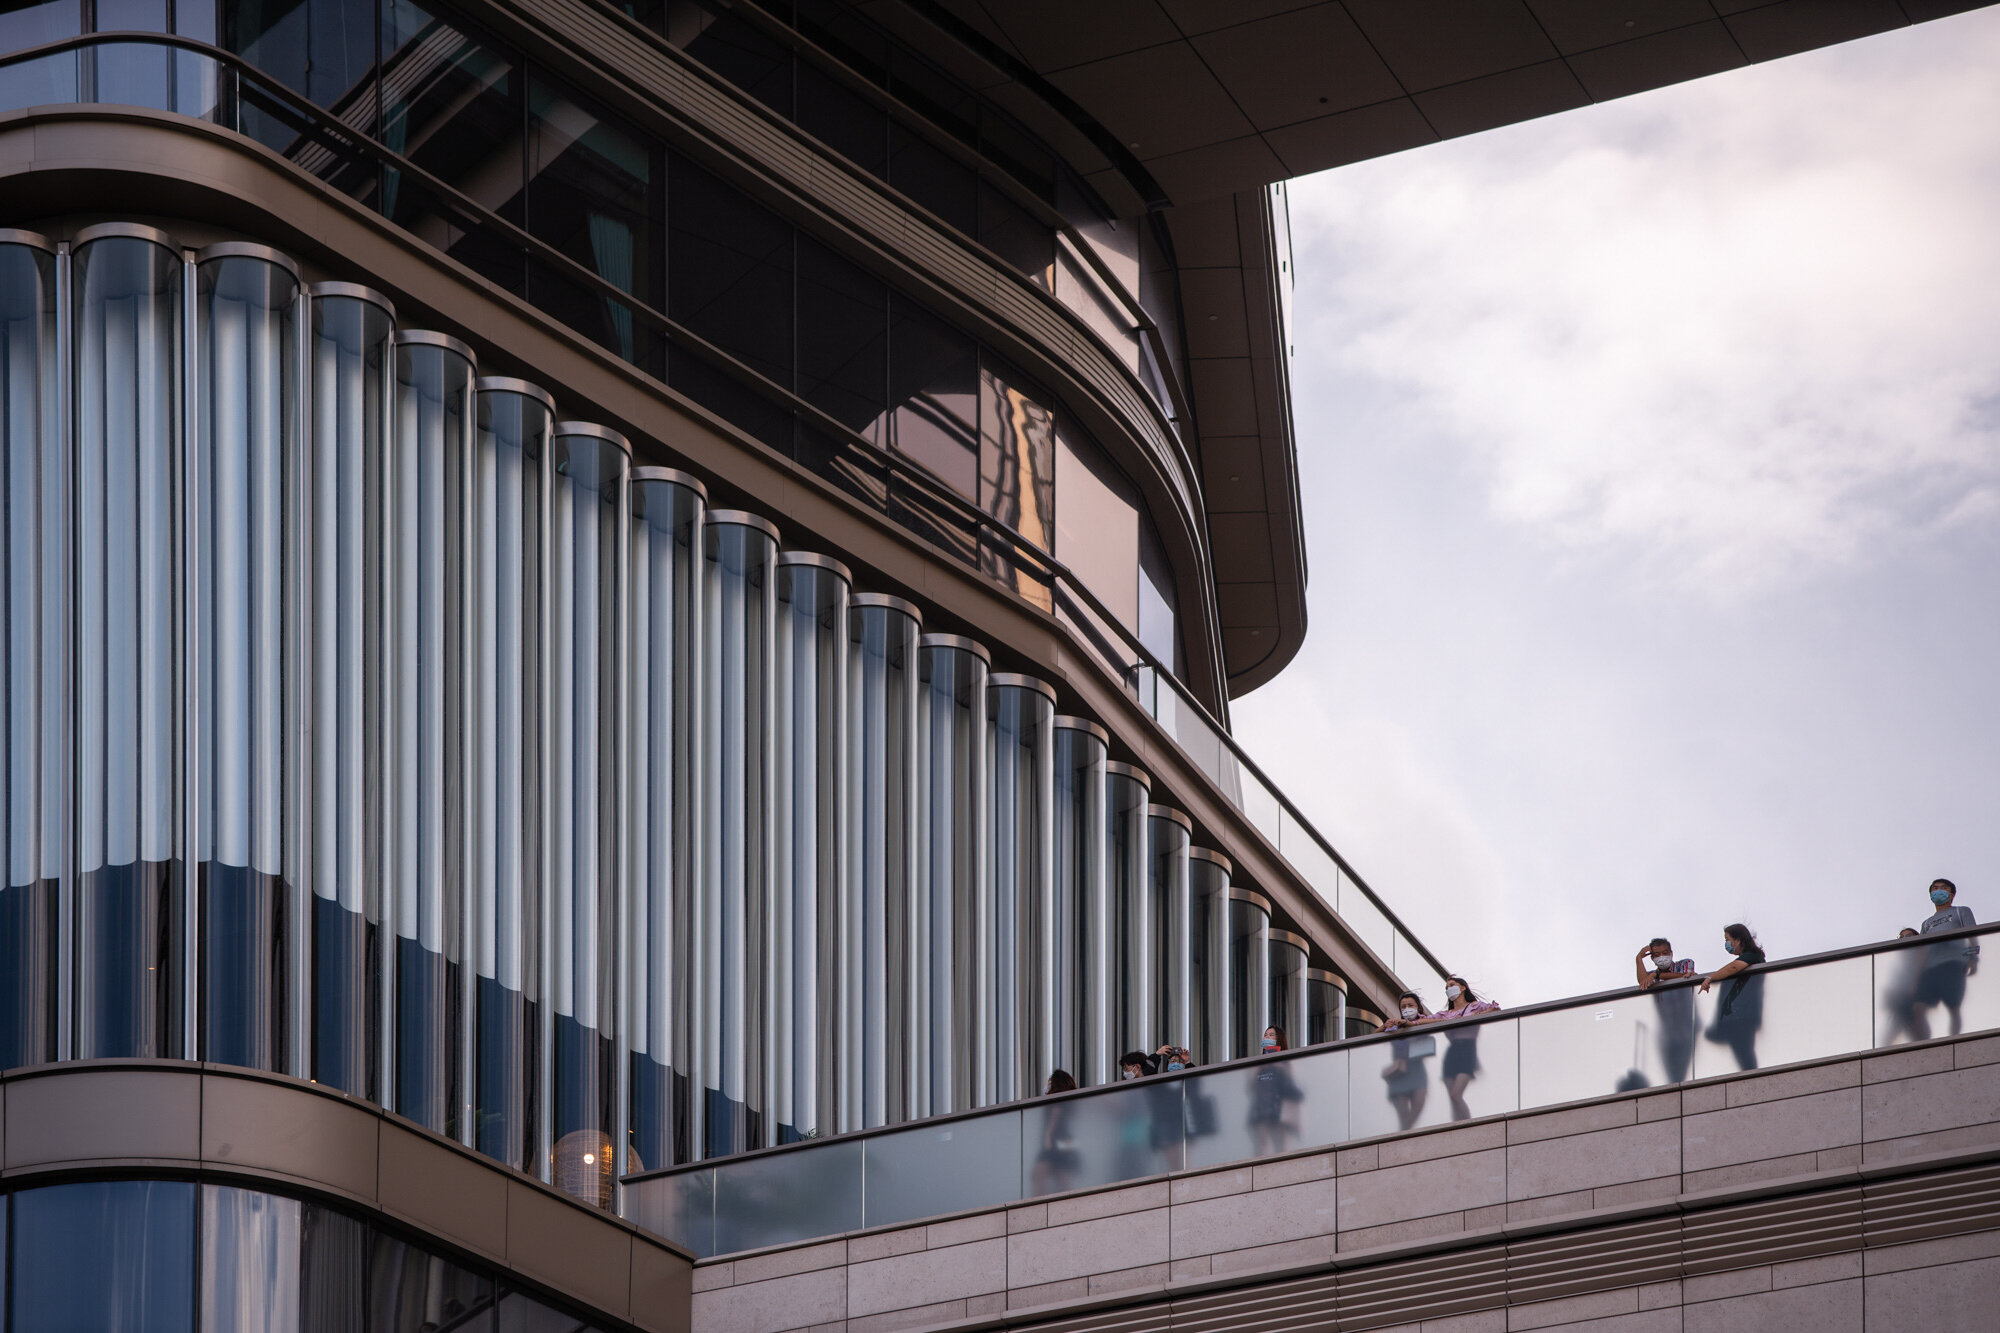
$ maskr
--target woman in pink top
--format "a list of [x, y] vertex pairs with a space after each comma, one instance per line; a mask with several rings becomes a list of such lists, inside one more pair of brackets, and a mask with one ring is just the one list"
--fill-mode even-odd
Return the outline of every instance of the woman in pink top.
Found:
[[[1454, 1122], [1469, 1119], [1473, 1115], [1463, 1095], [1470, 1082], [1480, 1071], [1477, 1049], [1478, 1026], [1463, 1026], [1447, 1033], [1447, 1049], [1442, 1068], [1442, 1079], [1451, 1103]], [[1446, 987], [1447, 1006], [1425, 1018], [1427, 1022], [1448, 1021], [1499, 1010], [1497, 1002], [1477, 998], [1462, 977], [1449, 976]]]

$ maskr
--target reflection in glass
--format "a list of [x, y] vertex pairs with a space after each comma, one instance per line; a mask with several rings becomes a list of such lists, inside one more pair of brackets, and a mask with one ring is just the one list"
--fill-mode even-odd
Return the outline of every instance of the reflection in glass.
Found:
[[303, 1333], [360, 1333], [365, 1310], [365, 1277], [368, 1259], [370, 1228], [359, 1220], [310, 1201], [303, 1206], [299, 1284]]
[[493, 1283], [487, 1276], [467, 1270], [392, 1234], [377, 1231], [371, 1238], [367, 1263], [368, 1333], [423, 1333], [453, 1329], [484, 1330], [475, 1315], [491, 1305]]
[[20, 1191], [12, 1195], [12, 1273], [8, 1297], [13, 1329], [89, 1329], [93, 1333], [185, 1333], [191, 1329], [195, 1300], [195, 1185], [183, 1182], [109, 1181], [68, 1184]]
[[[1056, 441], [1055, 482], [1060, 503], [1055, 530], [1055, 555], [1097, 598], [1127, 631], [1138, 629], [1139, 492], [1091, 439], [1065, 426]], [[1189, 745], [1191, 754], [1200, 747]]]
[[1347, 1051], [1325, 1051], [1295, 1058], [1271, 1060], [1204, 1073], [1186, 1081], [1189, 1169], [1194, 1169], [1336, 1143], [1349, 1138]]
[[1153, 1006], [1150, 1031], [1138, 1045], [1149, 1052], [1168, 1043], [1194, 1050], [1197, 1009], [1193, 967], [1193, 926], [1195, 921], [1191, 874], [1191, 822], [1183, 812], [1159, 805], [1147, 806], [1151, 914], [1150, 938], [1153, 959]]
[[980, 446], [978, 429], [979, 351], [973, 339], [903, 298], [892, 296], [890, 305], [889, 404], [893, 414], [890, 442], [894, 450], [919, 463], [967, 498], [977, 497]]
[[76, 858], [77, 1058], [180, 1056], [183, 1046], [182, 712], [181, 551], [181, 262], [166, 237], [140, 228], [80, 232], [75, 253], [75, 594]]
[[290, 993], [300, 909], [292, 890], [301, 884], [297, 830], [290, 817], [304, 758], [298, 744], [304, 661], [295, 596], [302, 532], [297, 496], [301, 427], [298, 393], [298, 277], [287, 262], [226, 245], [205, 253], [197, 269], [198, 384], [193, 497], [194, 622], [200, 668], [191, 790], [197, 809], [197, 890], [200, 900], [200, 1055], [206, 1060], [290, 1073], [288, 1019], [298, 998]]
[[1305, 1043], [1313, 1045], [1339, 1040], [1346, 1036], [1346, 989], [1344, 980], [1335, 973], [1318, 969], [1309, 969], [1306, 974], [1306, 1018]]
[[[1027, 383], [1021, 374], [987, 355], [980, 376], [980, 475], [978, 499], [981, 510], [1043, 551], [1051, 551], [1055, 543], [1055, 416], [1049, 395]], [[991, 549], [982, 555], [988, 575], [1007, 583], [1015, 582], [1013, 564]], [[1018, 590], [1031, 597], [1042, 591], [1033, 580], [1023, 580]]]
[[1231, 864], [1224, 856], [1208, 849], [1194, 848], [1189, 851], [1189, 1006], [1192, 1023], [1188, 1046], [1197, 1064], [1209, 1064], [1232, 1058], [1230, 1017], [1232, 944], [1229, 909]]
[[300, 1201], [257, 1191], [210, 1185], [201, 1190], [200, 1303], [202, 1333], [234, 1333], [238, 1330], [256, 1329], [279, 1333], [296, 1333], [301, 1327], [301, 1244], [302, 1206]]
[[[59, 427], [56, 256], [36, 244], [0, 242], [0, 634], [0, 745], [4, 745], [4, 793], [0, 793], [0, 848], [6, 856], [6, 878], [0, 882], [0, 1069], [50, 1061], [57, 1057], [58, 889], [68, 831], [63, 695], [67, 672], [65, 571], [70, 522], [64, 511], [67, 459]], [[0, 17], [0, 34], [18, 13]]]
[[715, 1242], [720, 1253], [756, 1248], [858, 1229], [864, 1225], [862, 1185], [864, 1140], [825, 1144], [808, 1153], [746, 1160], [716, 1167]]
[[479, 1151], [517, 1169], [527, 1169], [540, 1136], [535, 1081], [539, 1060], [541, 990], [539, 900], [542, 881], [544, 626], [542, 550], [553, 406], [542, 391], [514, 380], [484, 379], [475, 382], [477, 435], [469, 486], [467, 537], [470, 546], [468, 775], [469, 823], [468, 883], [473, 1039], [469, 1140]]
[[[1360, 1138], [1450, 1123], [1456, 1119], [1501, 1114], [1520, 1108], [1519, 1019], [1503, 1019], [1420, 1026], [1395, 1033], [1392, 1040], [1371, 1043], [1351, 1051], [1350, 1137]], [[1461, 1091], [1462, 1109], [1438, 1084], [1448, 1082], [1447, 1067], [1457, 1074], [1470, 1062], [1473, 1074]]]
[[935, 1126], [917, 1126], [865, 1139], [864, 1188], [867, 1226], [872, 1227], [1011, 1202], [1021, 1197], [1024, 1165], [1023, 1113], [1009, 1110]]
[[1146, 1079], [1088, 1096], [1044, 1099], [1027, 1104], [1021, 1112], [1025, 1143], [1023, 1197], [1102, 1186], [1181, 1169], [1183, 1164], [1184, 1079]]
[[476, 430], [471, 353], [440, 334], [408, 333], [397, 336], [396, 431], [388, 487], [390, 559], [389, 701], [392, 717], [387, 787], [394, 1015], [393, 1109], [428, 1128], [457, 1138], [457, 1114], [463, 1100], [460, 1033], [464, 1015], [462, 957], [465, 873], [469, 860], [464, 739], [471, 719], [466, 674], [470, 657], [468, 502]]
[[1112, 1082], [1116, 1059], [1124, 1048], [1113, 1048], [1108, 814], [1107, 809], [1107, 734], [1097, 725], [1078, 718], [1058, 717], [1055, 733], [1054, 875], [1048, 920], [1049, 944], [1039, 969], [1047, 976], [1054, 1045], [1047, 1064], [1068, 1069], [1083, 1087]]
[[848, 811], [845, 932], [841, 973], [838, 1131], [898, 1122], [912, 1115], [913, 1018], [926, 998], [915, 989], [924, 942], [914, 930], [919, 911], [917, 776], [919, 614], [912, 604], [881, 594], [859, 594], [849, 601]]
[[682, 1245], [701, 1258], [716, 1253], [714, 1242], [714, 1206], [716, 1168], [708, 1167], [626, 1183], [623, 1193], [623, 1215], [645, 1230]]
[[1280, 1029], [1288, 1050], [1307, 1044], [1310, 1024], [1307, 977], [1307, 961], [1310, 945], [1305, 936], [1274, 928], [1269, 931], [1267, 1023]]
[[1525, 1109], [1675, 1083], [1688, 1077], [1698, 1030], [1694, 980], [1684, 983], [1656, 984], [1648, 994], [1611, 997], [1588, 1005], [1524, 1015], [1518, 1019], [1520, 1058], [1520, 1103]]
[[311, 1078], [361, 1097], [378, 1099], [379, 1053], [374, 1038], [379, 1003], [385, 801], [380, 783], [386, 747], [384, 662], [387, 438], [393, 400], [392, 312], [378, 295], [343, 284], [313, 288], [309, 497], [311, 638], [315, 651], [308, 732], [311, 736], [312, 1037]]
[[1122, 763], [1107, 764], [1106, 797], [1108, 859], [1106, 938], [1109, 1038], [1113, 1059], [1130, 1050], [1152, 1051], [1167, 1038], [1158, 1031], [1155, 1018], [1157, 954], [1154, 943], [1155, 918], [1149, 817], [1150, 777], [1143, 771]]
[[767, 1078], [767, 996], [771, 973], [768, 900], [774, 876], [774, 788], [769, 753], [775, 706], [776, 530], [767, 521], [739, 511], [710, 511], [704, 531], [703, 754], [702, 919], [697, 923], [697, 978], [703, 1000], [696, 1049], [701, 1078], [702, 1156], [721, 1156], [771, 1143]]
[[918, 889], [911, 928], [918, 942], [913, 990], [918, 998], [909, 1045], [913, 1054], [911, 1119], [970, 1108], [974, 1103], [978, 981], [982, 965], [978, 924], [992, 897], [988, 845], [988, 656], [984, 647], [959, 636], [927, 634], [920, 639]]
[[1262, 1036], [1270, 1020], [1267, 1013], [1270, 992], [1269, 973], [1269, 936], [1270, 906], [1267, 900], [1246, 890], [1233, 889], [1228, 910], [1229, 959], [1228, 963], [1229, 1025], [1228, 1059], [1241, 1058], [1259, 1053]]
[[[1697, 994], [1697, 1012], [1703, 1039], [1695, 1048], [1692, 1077], [1705, 1078], [1735, 1071], [1797, 1062], [1871, 1048], [1875, 1019], [1871, 981], [1876, 960], [1862, 957], [1823, 962], [1809, 967], [1769, 971], [1753, 969], [1715, 984], [1707, 994]], [[1964, 941], [1950, 941], [1931, 946], [1964, 950]], [[1746, 983], [1733, 991], [1737, 980]]]
[[1874, 958], [1874, 987], [1876, 998], [1875, 1046], [1881, 1047], [1962, 1031], [1978, 1031], [2000, 1027], [2000, 988], [1991, 965], [1983, 972], [1979, 968], [1979, 947], [1990, 942], [1986, 937], [1943, 936], [1886, 950]]
[[1056, 977], [1059, 967], [1055, 922], [1054, 787], [1054, 691], [1044, 683], [1018, 674], [994, 674], [989, 691], [991, 786], [991, 896], [975, 900], [971, 947], [978, 971], [974, 999], [974, 1105], [985, 1105], [1035, 1095], [1068, 1056], [1062, 1037]]
[[560, 423], [554, 428], [546, 552], [548, 589], [549, 882], [543, 905], [547, 916], [549, 1045], [553, 1070], [552, 1099], [553, 1177], [558, 1189], [603, 1208], [611, 1203], [614, 1100], [615, 966], [613, 958], [621, 858], [618, 795], [622, 772], [620, 699], [623, 681], [628, 445], [619, 434], [586, 423]]
[[[664, 150], [653, 140], [534, 65], [528, 79], [527, 158], [527, 228], [534, 236], [650, 308], [663, 305], [659, 265], [664, 235]], [[650, 332], [635, 326], [632, 309], [570, 283], [545, 292], [531, 281], [530, 300], [625, 359], [652, 366], [653, 357], [638, 354]]]
[[691, 1160], [689, 1066], [692, 1016], [701, 1000], [691, 984], [696, 904], [696, 787], [699, 771], [699, 657], [705, 492], [694, 479], [665, 469], [643, 468], [633, 474], [630, 529], [631, 761], [627, 796], [631, 878], [625, 953], [625, 1040], [629, 1046], [630, 1132], [622, 1175]]
[[767, 1058], [771, 1065], [772, 1111], [779, 1143], [834, 1132], [837, 1067], [852, 1057], [840, 1032], [843, 943], [857, 926], [848, 918], [847, 861], [842, 843], [845, 833], [850, 574], [839, 562], [808, 554], [786, 553], [778, 561], [777, 712], [775, 733], [776, 790], [776, 876], [772, 894], [773, 1005]]
[[888, 296], [885, 284], [817, 242], [802, 236], [798, 244], [798, 394], [852, 430], [878, 445], [886, 407], [888, 331]]

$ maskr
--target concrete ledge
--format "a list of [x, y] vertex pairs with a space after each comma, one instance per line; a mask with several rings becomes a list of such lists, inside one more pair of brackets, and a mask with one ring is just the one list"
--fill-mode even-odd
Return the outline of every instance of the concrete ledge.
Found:
[[692, 1257], [670, 1243], [363, 1101], [285, 1076], [190, 1061], [76, 1061], [18, 1069], [0, 1076], [0, 1184], [11, 1190], [86, 1175], [153, 1174], [261, 1185], [323, 1197], [417, 1231], [488, 1267], [504, 1269], [560, 1299], [652, 1333], [687, 1333], [694, 1275]]

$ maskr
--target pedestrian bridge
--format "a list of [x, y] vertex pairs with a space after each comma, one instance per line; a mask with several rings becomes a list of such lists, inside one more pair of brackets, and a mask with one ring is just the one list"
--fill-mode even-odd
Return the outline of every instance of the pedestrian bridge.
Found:
[[[1717, 1025], [1728, 982], [1706, 994], [1624, 991], [1158, 1079], [789, 1147], [626, 1182], [627, 1216], [697, 1252], [693, 1327], [701, 1333], [803, 1329], [1349, 1329], [1666, 1331], [1787, 1327], [1952, 1330], [1990, 1327], [2000, 1303], [2000, 979], [1973, 969], [1958, 1013], [1914, 1000], [1927, 965], [1962, 964], [1975, 933], [1789, 961], [1755, 971], [1735, 1005], [1762, 1009], [1752, 1042]], [[1453, 1039], [1475, 1048], [1480, 1069], [1456, 1100], [1437, 1077]], [[1426, 1095], [1391, 1098], [1389, 1070], [1422, 1068]]]

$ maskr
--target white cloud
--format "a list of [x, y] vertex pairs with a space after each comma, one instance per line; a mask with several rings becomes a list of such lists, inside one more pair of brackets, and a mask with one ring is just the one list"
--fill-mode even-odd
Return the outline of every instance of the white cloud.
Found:
[[1470, 454], [1494, 514], [1567, 548], [1632, 555], [1656, 576], [1729, 597], [1770, 591], [1916, 533], [1984, 517], [2000, 502], [2000, 329], [2000, 134], [2000, 23], [1990, 14], [1951, 20], [1321, 175], [1292, 187], [1293, 223], [1305, 261], [1335, 264], [1335, 271], [1301, 278], [1333, 298], [1303, 309], [1297, 376], [1325, 370], [1400, 386], [1413, 422]]

